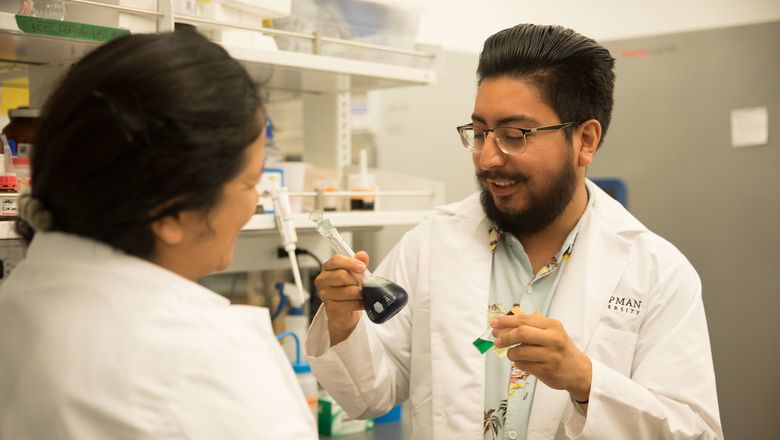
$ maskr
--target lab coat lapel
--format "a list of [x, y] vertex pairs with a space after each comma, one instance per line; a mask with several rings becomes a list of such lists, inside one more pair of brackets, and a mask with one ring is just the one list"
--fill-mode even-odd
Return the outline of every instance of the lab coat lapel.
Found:
[[431, 323], [433, 419], [434, 438], [481, 438], [483, 425], [480, 416], [484, 408], [484, 359], [472, 343], [486, 328], [486, 310], [489, 297], [489, 280], [492, 261], [488, 244], [488, 227], [481, 210], [477, 208], [476, 214], [443, 221], [432, 228], [434, 238], [431, 242], [437, 244], [431, 248]]
[[[565, 329], [578, 348], [584, 351], [603, 312], [610, 296], [616, 288], [627, 263], [630, 250], [630, 243], [619, 235], [615, 229], [605, 222], [599, 209], [594, 206], [594, 210], [586, 214], [575, 242], [571, 256], [563, 272], [549, 312], [549, 316], [562, 322]], [[536, 389], [529, 427], [528, 439], [553, 438], [561, 421], [561, 417], [566, 406], [570, 399], [567, 392], [552, 389], [539, 381]], [[598, 205], [602, 197], [602, 193], [594, 194], [596, 198], [594, 205]]]

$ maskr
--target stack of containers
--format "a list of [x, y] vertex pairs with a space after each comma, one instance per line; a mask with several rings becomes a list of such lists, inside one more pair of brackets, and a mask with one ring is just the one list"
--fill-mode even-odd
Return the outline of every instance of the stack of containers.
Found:
[[[177, 15], [187, 15], [227, 23], [256, 27], [261, 27], [264, 20], [289, 16], [291, 9], [291, 0], [174, 0], [174, 10]], [[278, 50], [273, 38], [264, 35], [260, 32], [246, 29], [234, 29], [223, 27], [216, 27], [195, 23], [198, 28], [212, 39], [228, 47], [235, 47], [264, 50]]]
[[40, 110], [23, 107], [9, 110], [9, 123], [3, 128], [2, 147], [0, 154], [0, 219], [11, 219], [16, 217], [18, 213], [17, 202], [18, 193], [29, 190], [31, 186], [30, 163], [30, 157], [34, 148], [35, 138], [35, 132], [40, 114]]
[[[323, 36], [357, 41], [384, 46], [407, 49], [415, 49], [422, 8], [415, 2], [396, 0], [293, 0], [290, 18], [273, 21], [273, 26], [279, 29], [305, 33], [319, 32]], [[324, 55], [345, 57], [359, 60], [404, 65], [416, 65], [416, 58], [407, 55], [351, 46], [332, 44], [323, 44], [319, 52]], [[280, 49], [312, 53], [312, 44], [310, 40], [281, 37], [275, 37]]]
[[17, 185], [16, 176], [13, 172], [13, 166], [10, 160], [11, 154], [9, 145], [4, 134], [0, 136], [2, 143], [2, 154], [0, 154], [0, 220], [10, 220], [14, 218], [18, 215], [17, 194]]

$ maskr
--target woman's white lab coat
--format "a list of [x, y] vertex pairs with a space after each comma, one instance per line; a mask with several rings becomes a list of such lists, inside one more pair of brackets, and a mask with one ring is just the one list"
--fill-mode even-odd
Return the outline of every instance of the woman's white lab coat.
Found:
[[122, 254], [98, 242], [60, 233], [37, 234], [26, 257], [0, 289], [0, 439], [35, 439], [317, 439], [314, 422], [290, 366], [273, 334], [267, 309], [230, 306], [225, 298], [154, 264]]
[[[684, 256], [670, 244], [649, 231], [607, 194], [588, 182], [595, 206], [587, 211], [570, 259], [553, 300], [549, 316], [561, 321], [575, 344], [593, 360], [592, 385], [587, 416], [571, 400], [569, 394], [538, 382], [528, 429], [528, 439], [573, 438], [604, 439], [651, 438], [655, 439], [722, 438], [712, 360], [699, 278]], [[415, 439], [481, 439], [483, 435], [484, 389], [484, 358], [471, 343], [485, 330], [491, 266], [487, 223], [477, 195], [445, 207], [406, 235], [375, 272], [404, 286], [410, 294], [410, 303], [401, 313], [383, 325], [375, 325], [363, 316], [358, 326], [346, 341], [330, 348], [326, 315], [321, 309], [309, 332], [306, 349], [315, 375], [346, 411], [355, 417], [373, 417], [408, 399]]]

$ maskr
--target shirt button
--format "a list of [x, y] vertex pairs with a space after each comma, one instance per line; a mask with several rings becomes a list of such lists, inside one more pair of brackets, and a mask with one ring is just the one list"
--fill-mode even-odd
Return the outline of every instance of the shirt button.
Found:
[[508, 437], [513, 440], [517, 438], [518, 436], [517, 432], [515, 431], [509, 431], [508, 433]]
[[529, 294], [533, 292], [533, 287], [529, 285], [526, 290], [527, 290], [527, 294], [528, 292]]

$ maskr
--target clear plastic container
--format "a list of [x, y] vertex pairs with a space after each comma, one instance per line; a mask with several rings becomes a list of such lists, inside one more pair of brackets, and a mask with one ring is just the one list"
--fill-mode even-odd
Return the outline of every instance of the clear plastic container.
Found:
[[21, 0], [18, 12], [19, 15], [25, 15], [48, 19], [59, 20], [63, 20], [65, 17], [65, 4], [64, 0]]
[[[292, 0], [292, 13], [289, 18], [273, 20], [273, 28], [305, 33], [317, 32], [322, 36], [331, 37], [397, 48], [414, 49], [419, 27], [421, 9], [411, 4], [405, 4], [375, 0]], [[322, 43], [320, 53], [324, 55], [345, 57], [355, 59], [404, 65], [413, 65], [417, 62], [414, 56], [330, 43]], [[276, 37], [277, 43], [280, 49], [312, 53], [312, 40], [285, 37]]]
[[294, 341], [295, 351], [295, 358], [292, 362], [292, 366], [304, 397], [312, 413], [315, 423], [318, 419], [318, 383], [310, 368], [309, 364], [301, 361], [301, 341], [297, 335], [290, 331], [285, 331], [280, 333], [276, 336], [278, 340], [282, 340], [287, 337], [291, 337]]
[[17, 180], [18, 192], [20, 193], [32, 190], [31, 189], [31, 182], [30, 157], [13, 157], [12, 161]]
[[303, 393], [305, 399], [315, 421], [317, 420], [318, 414], [318, 383], [310, 368], [309, 364], [305, 363], [293, 363], [293, 369], [296, 373], [296, 377]]

